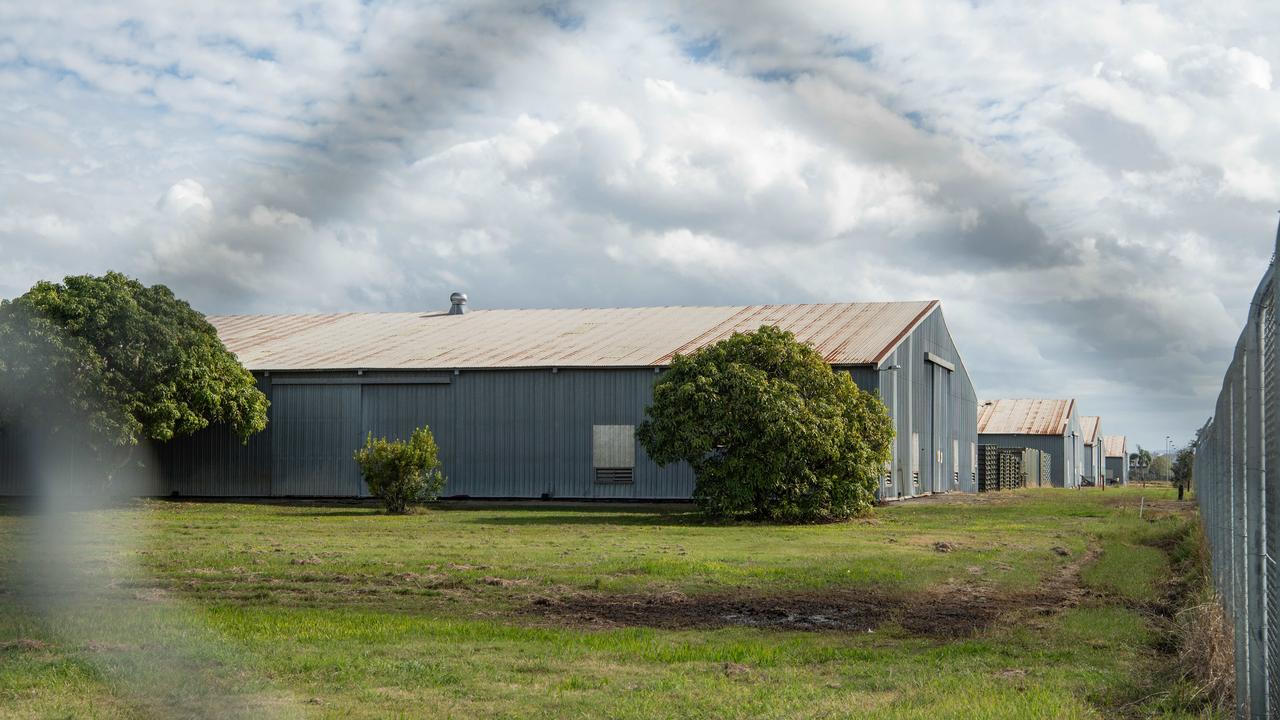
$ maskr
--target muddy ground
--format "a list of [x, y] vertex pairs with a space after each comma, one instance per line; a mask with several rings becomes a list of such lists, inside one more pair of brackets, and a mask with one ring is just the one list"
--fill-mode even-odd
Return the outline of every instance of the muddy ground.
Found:
[[866, 632], [893, 623], [910, 635], [948, 639], [971, 636], [1006, 616], [1016, 614], [1048, 615], [1079, 604], [1090, 594], [1080, 583], [1080, 568], [1096, 556], [1090, 553], [1063, 566], [1036, 589], [1022, 592], [999, 592], [979, 586], [960, 585], [937, 591], [909, 594], [895, 594], [877, 590], [832, 590], [763, 595], [717, 593], [692, 595], [678, 593], [646, 594], [579, 593], [535, 599], [525, 611], [555, 625], [592, 628], [645, 627], [668, 629], [699, 629], [739, 626], [784, 630]]

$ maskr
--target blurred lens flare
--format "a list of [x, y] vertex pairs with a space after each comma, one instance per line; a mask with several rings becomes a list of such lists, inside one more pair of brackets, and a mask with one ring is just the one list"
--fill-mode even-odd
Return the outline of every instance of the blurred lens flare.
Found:
[[[49, 412], [46, 401], [38, 413], [8, 414], [0, 459], [11, 475], [5, 483], [27, 497], [7, 499], [4, 508], [15, 531], [2, 534], [5, 560], [0, 609], [8, 618], [5, 624], [37, 636], [74, 662], [88, 666], [88, 674], [107, 687], [109, 700], [129, 716], [164, 718], [260, 718], [297, 716], [300, 705], [292, 698], [267, 686], [254, 658], [181, 597], [177, 580], [160, 576], [146, 566], [148, 545], [171, 541], [159, 530], [167, 502], [145, 498], [163, 494], [157, 458], [145, 443], [104, 462], [81, 415]], [[0, 386], [0, 408], [31, 408], [20, 388]]]

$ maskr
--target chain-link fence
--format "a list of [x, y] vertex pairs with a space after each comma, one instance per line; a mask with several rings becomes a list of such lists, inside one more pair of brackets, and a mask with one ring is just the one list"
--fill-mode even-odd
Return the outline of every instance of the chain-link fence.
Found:
[[1234, 630], [1236, 674], [1236, 715], [1242, 718], [1280, 717], [1280, 602], [1280, 573], [1275, 560], [1280, 557], [1280, 447], [1277, 443], [1280, 419], [1276, 354], [1276, 299], [1280, 290], [1274, 258], [1255, 294], [1248, 318], [1225, 377], [1213, 417], [1199, 433], [1194, 469], [1196, 494], [1210, 550], [1213, 579]]

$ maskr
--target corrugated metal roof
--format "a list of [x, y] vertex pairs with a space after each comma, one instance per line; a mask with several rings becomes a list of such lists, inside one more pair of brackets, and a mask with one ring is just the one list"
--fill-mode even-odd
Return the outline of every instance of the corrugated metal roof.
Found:
[[1104, 457], [1127, 457], [1127, 443], [1126, 436], [1103, 436]]
[[774, 324], [811, 344], [833, 365], [880, 364], [938, 304], [937, 300], [915, 302], [590, 309], [474, 310], [458, 316], [445, 313], [353, 313], [314, 315], [209, 316], [225, 345], [251, 370], [432, 369], [554, 367], [643, 367], [668, 365], [676, 353], [688, 353], [735, 333]]
[[1065, 434], [1074, 405], [1074, 400], [1052, 399], [1004, 399], [984, 402], [979, 409], [978, 434], [1006, 434], [1061, 435]]
[[1085, 445], [1092, 445], [1096, 442], [1100, 425], [1100, 416], [1080, 416], [1079, 420], [1081, 424]]

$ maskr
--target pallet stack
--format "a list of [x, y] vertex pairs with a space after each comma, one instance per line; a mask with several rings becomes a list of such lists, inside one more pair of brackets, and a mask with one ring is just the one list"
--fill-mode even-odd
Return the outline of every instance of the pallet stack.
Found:
[[978, 445], [978, 492], [986, 492], [1048, 485], [1048, 455], [1038, 450], [1027, 448], [1005, 448], [989, 445]]
[[1002, 455], [1001, 489], [1006, 490], [1017, 489], [1025, 486], [1024, 464], [1025, 458], [1025, 449], [1005, 449]]
[[980, 445], [977, 447], [978, 453], [978, 466], [977, 470], [978, 480], [978, 492], [986, 492], [998, 489], [998, 476], [999, 448], [992, 445]]
[[981, 445], [979, 449], [979, 492], [989, 492], [1012, 488], [1017, 486], [1017, 477], [1020, 472], [1020, 459], [1009, 449], [988, 445]]

